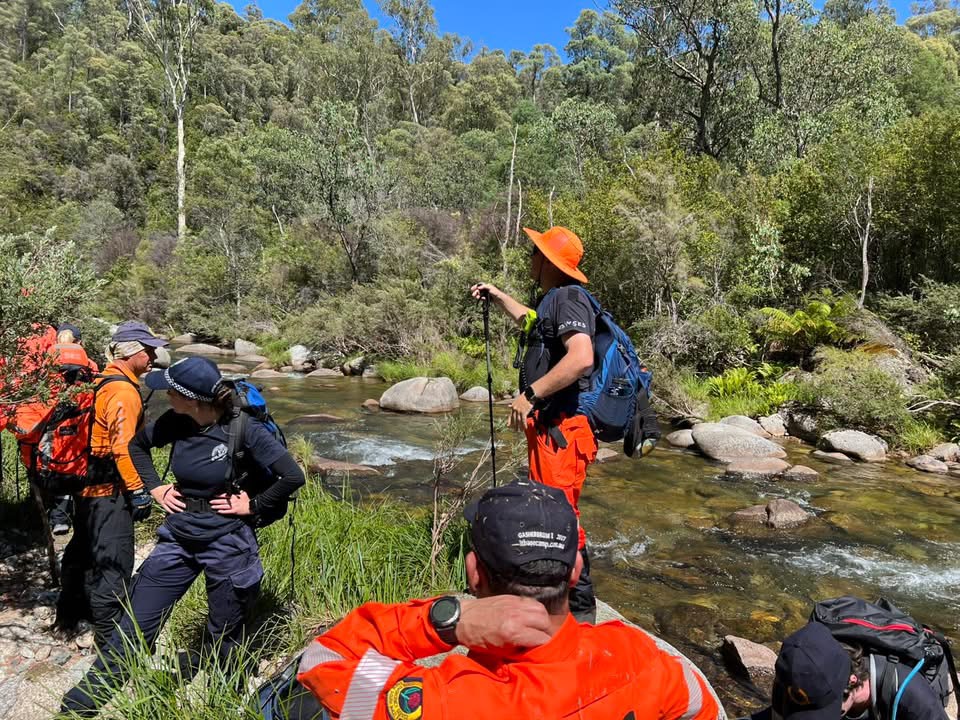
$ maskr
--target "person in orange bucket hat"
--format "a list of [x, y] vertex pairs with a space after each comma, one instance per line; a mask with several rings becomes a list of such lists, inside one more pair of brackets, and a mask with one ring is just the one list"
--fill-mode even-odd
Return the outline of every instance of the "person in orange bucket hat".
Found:
[[[520, 371], [520, 393], [511, 406], [510, 427], [516, 430], [524, 429], [527, 441], [530, 478], [562, 490], [579, 518], [578, 503], [588, 467], [595, 459], [599, 447], [588, 419], [577, 411], [579, 393], [587, 389], [594, 359], [595, 313], [585, 293], [578, 288], [589, 281], [579, 267], [584, 251], [580, 238], [567, 227], [555, 226], [542, 233], [523, 228], [532, 242], [530, 274], [542, 293], [532, 309], [489, 283], [477, 283], [470, 288], [476, 299], [487, 297], [522, 327], [520, 349], [525, 348], [522, 360], [514, 364]], [[583, 528], [578, 526], [579, 548], [584, 567], [577, 584], [570, 591], [570, 610], [578, 620], [592, 622], [596, 613], [596, 601], [589, 573], [589, 561]]]

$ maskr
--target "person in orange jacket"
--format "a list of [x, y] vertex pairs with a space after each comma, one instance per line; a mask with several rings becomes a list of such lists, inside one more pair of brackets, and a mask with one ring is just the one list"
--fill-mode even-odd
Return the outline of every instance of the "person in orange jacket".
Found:
[[[471, 523], [472, 551], [466, 555], [467, 579], [475, 598], [444, 597], [390, 605], [366, 603], [309, 645], [302, 658], [297, 680], [312, 692], [332, 717], [371, 720], [414, 720], [532, 718], [595, 720], [662, 719], [708, 720], [719, 717], [718, 703], [701, 673], [684, 658], [664, 652], [646, 633], [617, 621], [595, 625], [577, 623], [569, 611], [568, 591], [583, 563], [577, 549], [577, 517], [561, 491], [526, 479], [487, 491], [466, 513]], [[435, 668], [418, 665], [417, 660], [449, 651], [459, 644], [469, 648], [468, 655], [450, 654]]]
[[[535, 311], [494, 286], [486, 283], [474, 284], [470, 290], [477, 300], [486, 295], [525, 330], [525, 351], [520, 368], [520, 394], [511, 405], [510, 428], [526, 432], [530, 479], [562, 489], [579, 517], [578, 504], [588, 467], [596, 458], [598, 446], [588, 418], [578, 412], [579, 393], [588, 389], [594, 358], [595, 313], [587, 297], [577, 287], [589, 281], [578, 266], [584, 252], [582, 243], [577, 235], [565, 227], [555, 226], [543, 233], [523, 228], [533, 243], [530, 262], [530, 276], [543, 294], [537, 299]], [[591, 621], [595, 616], [596, 606], [584, 531], [579, 528], [579, 543], [584, 569], [571, 593], [571, 610], [579, 620]]]
[[165, 340], [156, 337], [143, 322], [127, 321], [118, 326], [108, 347], [109, 362], [97, 383], [89, 466], [99, 481], [89, 485], [77, 496], [74, 534], [64, 551], [61, 567], [61, 590], [57, 605], [56, 626], [69, 633], [85, 618], [93, 622], [97, 647], [105, 646], [117, 622], [121, 618], [134, 563], [134, 522], [149, 517], [152, 500], [134, 466], [127, 447], [141, 424], [143, 407], [137, 379], [151, 369], [157, 348], [167, 344]]

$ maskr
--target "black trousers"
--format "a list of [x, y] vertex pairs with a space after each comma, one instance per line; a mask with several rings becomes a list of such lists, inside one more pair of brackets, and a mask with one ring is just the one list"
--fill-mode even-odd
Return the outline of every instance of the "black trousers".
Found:
[[61, 591], [57, 606], [56, 625], [66, 629], [72, 628], [81, 620], [89, 620], [94, 626], [97, 648], [105, 647], [116, 625], [121, 619], [134, 563], [134, 534], [132, 514], [125, 497], [121, 493], [113, 497], [77, 498], [73, 536], [65, 549], [61, 566]]
[[577, 583], [570, 591], [569, 598], [570, 611], [579, 622], [585, 622], [594, 623], [596, 619], [596, 598], [590, 574], [590, 564], [587, 546], [579, 551], [583, 562], [583, 568]]
[[101, 654], [83, 680], [64, 696], [62, 710], [90, 717], [127, 681], [129, 663], [124, 661], [127, 646], [139, 631], [151, 652], [162, 628], [174, 605], [186, 592], [201, 573], [205, 574], [209, 611], [206, 636], [207, 647], [215, 647], [223, 664], [236, 659], [232, 654], [243, 638], [243, 619], [258, 593], [263, 573], [256, 536], [249, 526], [245, 526], [209, 542], [187, 543], [176, 538], [165, 525], [159, 528], [157, 545], [142, 566], [133, 582], [130, 605], [132, 614], [125, 614], [107, 644], [100, 646]]

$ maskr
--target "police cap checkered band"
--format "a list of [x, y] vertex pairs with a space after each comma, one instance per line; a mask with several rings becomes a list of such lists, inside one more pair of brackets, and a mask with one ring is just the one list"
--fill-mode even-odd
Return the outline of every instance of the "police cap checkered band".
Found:
[[145, 385], [154, 390], [160, 390], [171, 389], [190, 399], [207, 402], [212, 401], [215, 397], [222, 379], [221, 373], [213, 361], [201, 357], [190, 357], [174, 363], [168, 368], [162, 371], [155, 371], [148, 374], [145, 379]]

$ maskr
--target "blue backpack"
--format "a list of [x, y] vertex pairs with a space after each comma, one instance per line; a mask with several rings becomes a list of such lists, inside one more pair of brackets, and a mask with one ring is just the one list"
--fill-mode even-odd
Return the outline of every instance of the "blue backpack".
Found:
[[589, 380], [589, 389], [579, 394], [578, 412], [588, 418], [596, 436], [600, 441], [611, 442], [623, 439], [633, 425], [637, 409], [637, 396], [642, 391], [649, 398], [653, 374], [640, 362], [630, 338], [617, 324], [612, 317], [586, 289], [578, 287], [588, 299], [595, 314], [596, 325], [594, 339], [594, 365]]

